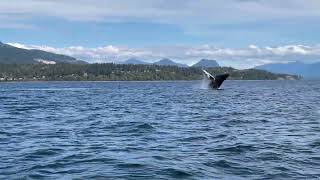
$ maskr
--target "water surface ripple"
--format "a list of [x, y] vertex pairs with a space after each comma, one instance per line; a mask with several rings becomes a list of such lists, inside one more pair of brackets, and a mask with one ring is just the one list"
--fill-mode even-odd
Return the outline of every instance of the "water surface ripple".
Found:
[[22, 178], [41, 179], [73, 178], [88, 179], [174, 179], [178, 178], [189, 179], [319, 179], [320, 172], [320, 81], [226, 81], [222, 90], [201, 89], [198, 81], [180, 82], [43, 82], [21, 83], [0, 83], [0, 179], [18, 179]]

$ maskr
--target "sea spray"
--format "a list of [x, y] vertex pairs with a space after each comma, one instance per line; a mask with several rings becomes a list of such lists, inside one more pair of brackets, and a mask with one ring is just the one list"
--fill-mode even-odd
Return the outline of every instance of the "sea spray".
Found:
[[204, 75], [203, 74], [203, 78], [201, 82], [200, 87], [202, 89], [208, 89], [208, 85], [210, 82], [206, 76]]

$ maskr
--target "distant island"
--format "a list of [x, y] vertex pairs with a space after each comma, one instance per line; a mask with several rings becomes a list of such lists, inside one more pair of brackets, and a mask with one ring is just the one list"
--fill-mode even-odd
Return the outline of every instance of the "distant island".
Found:
[[308, 64], [300, 62], [292, 62], [288, 63], [279, 63], [267, 64], [260, 66], [255, 67], [255, 69], [259, 69], [269, 71], [274, 73], [293, 74], [299, 75], [307, 79], [319, 79], [320, 77], [320, 62], [312, 63]]
[[214, 60], [203, 59], [196, 63], [190, 67], [188, 65], [175, 62], [171, 59], [165, 58], [152, 63], [148, 63], [142, 60], [131, 58], [119, 64], [112, 63], [96, 64], [88, 64], [88, 63], [69, 56], [38, 50], [32, 50], [19, 48], [6, 44], [0, 43], [0, 81], [37, 81], [41, 80], [48, 81], [141, 81], [164, 80], [198, 80], [203, 78], [202, 68], [204, 68], [212, 74], [219, 74], [227, 72], [231, 75], [229, 79], [246, 80], [297, 80], [301, 77], [293, 75], [272, 73], [264, 70], [253, 69], [239, 70], [229, 67], [220, 67], [218, 63]]
[[[108, 63], [104, 64], [80, 64], [59, 63], [55, 64], [0, 64], [0, 81], [79, 81], [143, 81], [166, 80], [199, 80], [203, 78], [203, 74], [201, 68], [195, 67], [190, 67], [186, 68], [175, 66], [149, 65], [141, 65], [119, 64]], [[216, 67], [214, 68], [207, 68], [207, 71], [213, 74], [219, 74], [227, 72], [231, 74], [229, 79], [238, 80], [296, 80], [301, 78], [299, 76], [282, 74], [277, 74], [262, 70], [251, 69], [243, 70], [239, 70], [229, 67]]]

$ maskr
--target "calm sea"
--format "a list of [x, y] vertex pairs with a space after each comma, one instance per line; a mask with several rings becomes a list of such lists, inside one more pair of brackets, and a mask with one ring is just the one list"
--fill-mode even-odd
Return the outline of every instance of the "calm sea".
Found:
[[177, 82], [39, 82], [17, 83], [0, 83], [0, 179], [18, 179], [22, 178], [41, 179], [159, 179], [293, 179], [320, 179], [320, 81], [226, 81], [220, 91], [201, 88], [201, 81]]

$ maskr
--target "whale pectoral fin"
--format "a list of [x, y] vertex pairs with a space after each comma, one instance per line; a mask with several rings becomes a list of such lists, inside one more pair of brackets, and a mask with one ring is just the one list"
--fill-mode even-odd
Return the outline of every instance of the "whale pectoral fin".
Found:
[[213, 80], [215, 80], [215, 77], [213, 76], [205, 70], [202, 71], [206, 74], [206, 75], [208, 79]]

